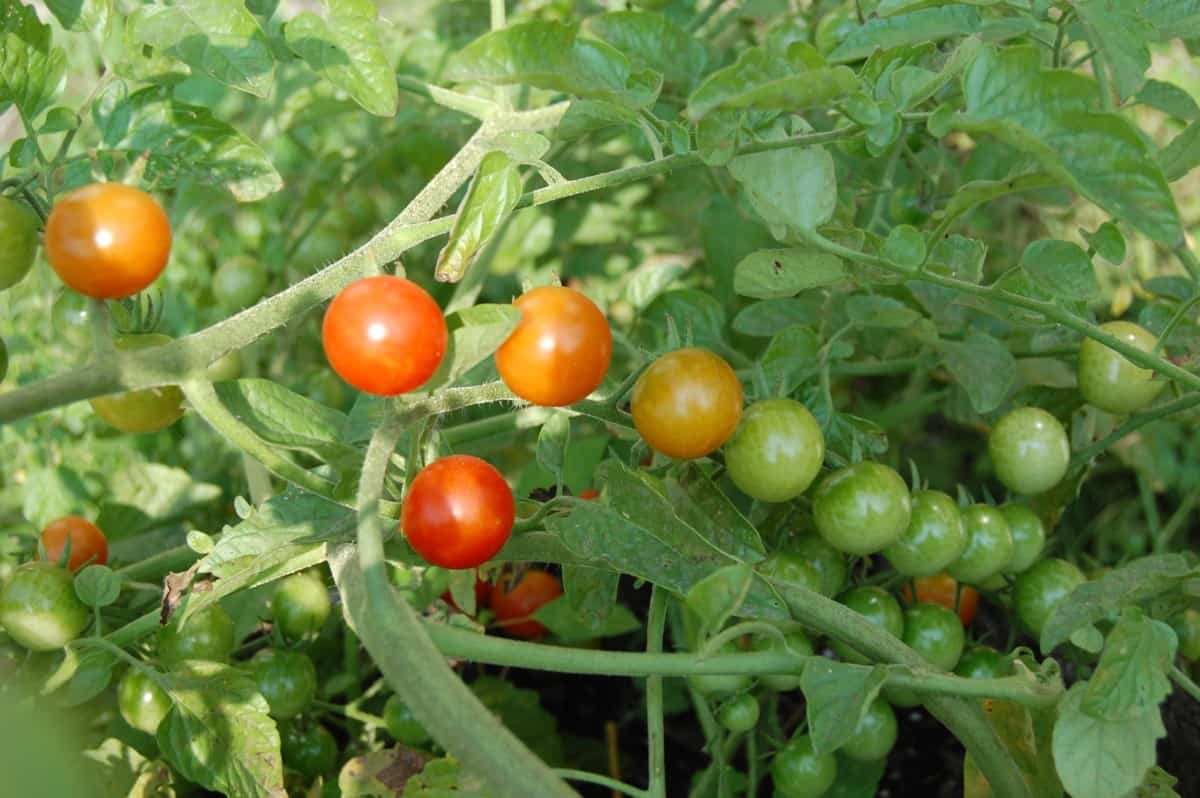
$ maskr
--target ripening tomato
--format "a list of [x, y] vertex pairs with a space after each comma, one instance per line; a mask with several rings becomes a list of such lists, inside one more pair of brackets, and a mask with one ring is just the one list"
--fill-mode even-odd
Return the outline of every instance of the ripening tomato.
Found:
[[958, 506], [952, 498], [943, 492], [930, 490], [920, 490], [913, 493], [911, 517], [907, 528], [897, 541], [882, 551], [884, 555], [898, 572], [908, 576], [927, 576], [942, 570], [959, 558], [967, 544], [967, 538]]
[[578, 498], [585, 500], [596, 500], [600, 495], [599, 491], [592, 488], [588, 488], [579, 492]]
[[1009, 412], [994, 427], [989, 437], [988, 447], [997, 478], [1014, 493], [1033, 494], [1045, 492], [1059, 483], [1066, 473], [1070, 459], [1070, 445], [1063, 425], [1052, 415], [1038, 407], [1022, 407]]
[[0, 591], [0, 623], [14, 642], [33, 652], [58, 650], [78, 636], [87, 625], [92, 616], [91, 611], [75, 594], [72, 573], [52, 563], [43, 561], [30, 561], [17, 568]]
[[118, 707], [120, 715], [130, 726], [147, 734], [154, 735], [163, 720], [172, 708], [173, 703], [170, 697], [157, 683], [153, 678], [138, 668], [131, 668], [120, 681], [118, 685]]
[[513, 303], [521, 312], [521, 319], [516, 328], [495, 353], [495, 363], [500, 377], [514, 394], [534, 404], [544, 406], [566, 406], [584, 399], [601, 384], [608, 370], [612, 353], [612, 336], [606, 317], [589, 298], [574, 289], [561, 286], [545, 286], [531, 289]]
[[[972, 622], [977, 612], [980, 598], [978, 591], [964, 584], [959, 591], [959, 583], [945, 572], [933, 575], [914, 579], [916, 590], [915, 602], [938, 604], [951, 610], [956, 610], [961, 623], [965, 627]], [[903, 592], [905, 600], [910, 602], [914, 601], [912, 589], [906, 585]]]
[[[1090, 338], [1085, 338], [1080, 345], [1077, 376], [1081, 394], [1088, 403], [1102, 410], [1122, 414], [1136, 411], [1150, 404], [1166, 386], [1166, 380], [1157, 379], [1154, 371], [1136, 365], [1114, 350]], [[1146, 352], [1152, 351], [1158, 341], [1153, 334], [1136, 324], [1124, 321], [1114, 321], [1101, 325], [1100, 329], [1129, 345]]]
[[546, 628], [532, 617], [542, 607], [562, 595], [563, 591], [560, 579], [544, 570], [531, 569], [524, 572], [515, 583], [511, 584], [503, 579], [495, 585], [491, 593], [490, 606], [496, 617], [497, 625], [510, 635], [526, 639], [538, 639], [546, 633]]
[[118, 299], [141, 292], [156, 279], [167, 263], [171, 247], [171, 228], [166, 213], [153, 197], [137, 188], [116, 183], [96, 183], [74, 190], [58, 198], [48, 218], [45, 233], [46, 257], [65, 284], [82, 294], [98, 299]]
[[899, 539], [909, 525], [911, 514], [911, 500], [908, 489], [902, 478], [888, 466], [869, 461], [861, 461], [832, 473], [818, 485], [813, 502], [814, 520], [819, 534], [832, 546], [848, 554], [865, 555], [875, 553], [891, 545]]
[[341, 291], [329, 306], [323, 322], [322, 337], [325, 354], [332, 367], [342, 379], [359, 390], [376, 395], [393, 396], [414, 390], [428, 381], [442, 362], [448, 343], [448, 331], [442, 311], [430, 295], [413, 282], [396, 276], [380, 275], [356, 281]]
[[806, 491], [819, 472], [824, 459], [824, 438], [820, 426], [809, 410], [800, 402], [787, 398], [759, 401], [747, 408], [734, 434], [725, 447], [725, 464], [731, 478], [740, 490], [756, 500], [767, 502], [782, 502], [791, 500]]
[[38, 219], [29, 211], [14, 201], [0, 196], [0, 242], [4, 242], [0, 254], [0, 291], [5, 290], [16, 284], [26, 276], [34, 263], [38, 241]]
[[70, 515], [52, 521], [41, 531], [41, 541], [47, 560], [57, 564], [62, 558], [67, 540], [70, 539], [70, 551], [67, 569], [74, 572], [86, 564], [104, 565], [108, 558], [108, 546], [106, 537], [100, 529], [89, 521], [79, 516]]
[[637, 431], [650, 447], [666, 455], [679, 459], [692, 459], [702, 457], [716, 450], [735, 432], [742, 413], [743, 388], [734, 371], [724, 359], [704, 349], [690, 348], [669, 352], [652, 363], [638, 379], [632, 392], [632, 416]]
[[1012, 574], [1019, 573], [1031, 567], [1040, 557], [1045, 546], [1046, 538], [1045, 527], [1040, 517], [1028, 506], [1016, 504], [1005, 504], [1000, 509], [1008, 525], [1014, 544], [1013, 556], [1004, 572]]
[[1008, 568], [1013, 558], [1014, 550], [1012, 535], [1004, 516], [997, 507], [983, 504], [975, 504], [965, 509], [962, 514], [968, 542], [961, 556], [947, 569], [949, 574], [957, 580], [979, 585]]
[[[172, 424], [184, 414], [184, 395], [178, 386], [171, 385], [145, 389], [91, 399], [90, 403], [97, 416], [114, 428], [127, 433], [141, 433], [158, 431]], [[172, 339], [165, 335], [157, 333], [118, 336], [114, 341], [115, 348], [122, 351], [136, 351], [169, 343]]]
[[502, 548], [510, 536], [515, 519], [515, 501], [511, 490], [501, 474], [486, 461], [469, 455], [451, 455], [433, 462], [418, 473], [403, 500], [400, 528], [413, 549], [428, 562], [441, 567], [454, 569], [473, 568], [487, 561]]

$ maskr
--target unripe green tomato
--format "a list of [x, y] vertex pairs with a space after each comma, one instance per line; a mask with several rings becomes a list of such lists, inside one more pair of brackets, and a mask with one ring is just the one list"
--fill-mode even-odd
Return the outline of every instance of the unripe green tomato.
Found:
[[816, 534], [807, 534], [788, 542], [785, 550], [800, 556], [818, 576], [818, 593], [831, 598], [841, 592], [848, 578], [848, 566], [843, 554]]
[[975, 504], [963, 510], [962, 516], [968, 542], [961, 556], [946, 570], [955, 580], [975, 585], [981, 585], [1007, 568], [1013, 558], [1014, 548], [1011, 532], [1003, 515], [998, 508], [989, 505]]
[[819, 593], [821, 579], [814, 568], [797, 553], [785, 550], [774, 553], [758, 566], [759, 573], [776, 583], [783, 597], [790, 607], [798, 603], [803, 604], [807, 599], [798, 591], [788, 590], [786, 585], [796, 585]]
[[206, 378], [213, 383], [236, 380], [241, 376], [241, 355], [236, 349], [227, 353], [209, 365], [206, 370]]
[[67, 570], [47, 561], [30, 561], [17, 568], [0, 592], [0, 623], [14, 642], [33, 652], [44, 652], [60, 649], [80, 634], [87, 625], [91, 617], [90, 609], [76, 596], [72, 574]]
[[301, 775], [305, 784], [310, 784], [319, 776], [331, 773], [336, 768], [338, 757], [338, 746], [332, 735], [324, 726], [317, 724], [302, 726], [293, 723], [283, 722], [279, 724], [282, 759], [285, 765]]
[[304, 711], [309, 706], [316, 695], [318, 681], [315, 667], [309, 657], [299, 652], [274, 649], [263, 649], [250, 660], [250, 666], [260, 692], [268, 703], [271, 715], [277, 718], [292, 718]]
[[782, 798], [819, 798], [832, 786], [837, 777], [837, 761], [833, 754], [815, 755], [810, 735], [801, 735], [794, 738], [783, 748], [776, 753], [772, 765], [772, 780], [778, 795]]
[[286, 639], [294, 641], [318, 634], [331, 614], [331, 603], [328, 590], [320, 578], [308, 571], [291, 575], [282, 580], [275, 592], [271, 606], [274, 623]]
[[233, 621], [227, 612], [218, 604], [213, 603], [191, 616], [181, 628], [176, 620], [162, 628], [158, 635], [157, 648], [160, 661], [170, 667], [186, 660], [200, 660], [216, 662], [224, 662], [228, 660], [235, 646]]
[[718, 721], [729, 731], [735, 733], [746, 732], [752, 729], [757, 725], [760, 714], [760, 705], [753, 695], [747, 693], [735, 697], [725, 702], [718, 711]]
[[1177, 615], [1171, 620], [1171, 624], [1176, 632], [1178, 639], [1178, 653], [1190, 662], [1200, 659], [1200, 611], [1190, 608]]
[[[881, 588], [874, 586], [860, 586], [845, 593], [839, 600], [842, 604], [864, 616], [867, 620], [899, 640], [904, 630], [904, 616], [899, 604], [893, 596]], [[847, 645], [836, 640], [831, 643], [833, 649], [841, 659], [847, 662], [859, 664], [868, 664], [868, 659]]]
[[1065, 475], [1070, 461], [1070, 448], [1067, 435], [1062, 425], [1053, 415], [1038, 407], [1022, 407], [1009, 412], [994, 427], [989, 437], [988, 447], [997, 478], [1013, 492], [1021, 494], [1037, 494], [1047, 491], [1059, 483]]
[[1014, 606], [1018, 619], [1040, 640], [1044, 626], [1056, 607], [1061, 603], [1080, 585], [1087, 581], [1080, 569], [1072, 563], [1060, 559], [1048, 558], [1040, 561], [1016, 577], [1013, 594]]
[[844, 756], [857, 761], [868, 762], [881, 759], [887, 755], [895, 744], [898, 732], [898, 726], [895, 714], [890, 705], [883, 698], [876, 698], [869, 706], [854, 733], [839, 750]]
[[909, 525], [899, 539], [882, 552], [897, 571], [907, 576], [918, 577], [940, 572], [961, 556], [967, 545], [967, 538], [959, 508], [951, 497], [939, 491], [921, 490], [912, 494], [912, 510]]
[[148, 675], [139, 669], [130, 668], [118, 684], [118, 708], [121, 716], [130, 726], [147, 734], [154, 735], [161, 723], [173, 706], [170, 696]]
[[814, 520], [819, 534], [833, 547], [849, 554], [864, 555], [880, 551], [898, 540], [908, 526], [911, 513], [911, 498], [903, 480], [892, 468], [870, 461], [863, 461], [837, 471], [824, 479], [817, 487], [813, 505]]
[[1014, 504], [1001, 505], [1000, 510], [1008, 525], [1014, 543], [1013, 556], [1004, 572], [1012, 574], [1019, 573], [1032, 566], [1041, 555], [1045, 547], [1046, 537], [1045, 527], [1038, 515], [1029, 506]]
[[824, 459], [824, 437], [819, 425], [805, 405], [790, 399], [770, 399], [755, 403], [745, 410], [733, 436], [725, 446], [725, 464], [731, 478], [740, 490], [753, 498], [766, 502], [784, 502], [799, 496], [808, 488], [819, 472]]
[[955, 669], [955, 673], [961, 677], [977, 679], [998, 678], [1010, 675], [1012, 671], [1012, 664], [1010, 659], [993, 648], [986, 646], [978, 646], [964, 653]]
[[[715, 696], [733, 694], [748, 690], [753, 682], [753, 678], [745, 674], [695, 674], [687, 677], [688, 684], [700, 694], [707, 696]], [[731, 641], [721, 646], [720, 654], [736, 654], [741, 650]]]
[[33, 264], [38, 244], [38, 220], [34, 214], [12, 200], [0, 196], [0, 291], [8, 289], [24, 278], [30, 270]]
[[[91, 399], [90, 402], [97, 416], [118, 430], [129, 433], [151, 432], [161, 430], [178, 420], [183, 414], [183, 394], [179, 387], [173, 385], [145, 389]], [[172, 339], [161, 333], [118, 336], [114, 341], [115, 348], [124, 351], [136, 351], [169, 343]]]
[[[1078, 384], [1084, 399], [1093, 406], [1112, 413], [1124, 414], [1136, 411], [1150, 404], [1166, 385], [1166, 380], [1156, 380], [1154, 371], [1137, 366], [1115, 351], [1090, 338], [1085, 338], [1080, 346], [1077, 370]], [[1158, 341], [1153, 334], [1136, 324], [1124, 321], [1114, 321], [1101, 325], [1100, 329], [1127, 344], [1145, 352], [1151, 352]]]
[[230, 309], [241, 309], [252, 305], [260, 299], [267, 288], [268, 276], [263, 266], [252, 258], [243, 256], [224, 261], [214, 274], [211, 288], [215, 300], [221, 305]]
[[386, 702], [383, 715], [389, 734], [399, 743], [409, 746], [423, 746], [432, 739], [429, 733], [399, 696], [394, 693]]
[[[783, 630], [785, 642], [781, 642], [772, 636], [764, 635], [752, 637], [750, 650], [759, 651], [782, 651], [785, 647], [793, 653], [803, 656], [812, 656], [814, 652], [813, 644], [805, 632], [798, 627], [790, 627]], [[798, 663], [796, 675], [788, 674], [770, 674], [758, 676], [759, 680], [767, 688], [780, 692], [799, 689], [801, 679], [799, 674], [800, 668]]]
[[936, 668], [946, 671], [953, 670], [961, 657], [965, 642], [964, 629], [956, 613], [938, 604], [918, 603], [907, 608], [904, 612], [904, 625], [903, 642]]

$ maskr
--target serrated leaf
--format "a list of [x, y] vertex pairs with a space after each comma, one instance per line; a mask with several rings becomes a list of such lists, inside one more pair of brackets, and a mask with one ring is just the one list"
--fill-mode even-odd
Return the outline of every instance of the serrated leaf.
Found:
[[395, 71], [382, 46], [377, 8], [373, 0], [326, 0], [326, 17], [322, 18], [311, 12], [303, 12], [285, 24], [284, 33], [288, 47], [323, 78], [349, 94], [351, 98], [367, 111], [378, 116], [389, 117], [396, 113], [399, 100]]
[[450, 335], [447, 351], [437, 371], [420, 389], [422, 393], [432, 393], [439, 388], [450, 385], [494, 353], [516, 327], [520, 319], [520, 311], [510, 305], [487, 304], [473, 306], [450, 314], [446, 320]]
[[0, 113], [14, 103], [28, 119], [34, 119], [51, 104], [64, 78], [66, 70], [66, 57], [61, 49], [53, 46], [50, 27], [40, 22], [34, 9], [19, 2], [8, 2], [0, 11]]
[[766, 549], [757, 530], [701, 468], [686, 466], [666, 479], [665, 484], [667, 497], [671, 500], [677, 514], [689, 524], [711, 545], [731, 557], [744, 562], [756, 562], [766, 557]]
[[807, 703], [806, 714], [814, 750], [818, 754], [829, 753], [841, 747], [855, 732], [859, 724], [887, 680], [885, 669], [841, 663], [824, 659], [815, 659], [806, 664], [801, 675], [801, 687]]
[[688, 99], [687, 114], [690, 119], [698, 120], [715, 111], [724, 109], [797, 110], [830, 103], [849, 94], [859, 87], [858, 77], [848, 67], [812, 67], [796, 59], [789, 59], [764, 47], [753, 47], [742, 52], [735, 63], [709, 75]]
[[1150, 66], [1150, 55], [1147, 42], [1155, 37], [1155, 30], [1139, 13], [1136, 5], [1116, 0], [1073, 0], [1072, 5], [1086, 32], [1088, 40], [1103, 59], [1112, 77], [1113, 84], [1122, 100], [1127, 99], [1136, 94], [1145, 82], [1145, 73]]
[[515, 207], [522, 194], [522, 183], [517, 164], [504, 151], [494, 150], [484, 157], [459, 208], [447, 243], [439, 254], [435, 270], [436, 280], [443, 282], [456, 282], [462, 278], [477, 256], [500, 229]]
[[563, 469], [571, 439], [570, 414], [561, 411], [553, 414], [542, 426], [537, 439], [536, 452], [537, 461], [559, 481], [561, 481]]
[[562, 578], [565, 598], [573, 613], [587, 629], [597, 629], [602, 627], [616, 604], [620, 575], [612, 570], [572, 564], [565, 564], [562, 568]]
[[1155, 764], [1157, 739], [1166, 735], [1157, 709], [1117, 722], [1094, 717], [1081, 707], [1087, 688], [1086, 683], [1076, 683], [1060, 702], [1058, 719], [1055, 723], [1052, 746], [1056, 768], [1063, 785], [1072, 798], [1123, 798], [1141, 783], [1146, 773]]
[[213, 384], [216, 394], [229, 411], [263, 440], [281, 448], [303, 452], [324, 462], [339, 466], [357, 462], [362, 456], [357, 449], [342, 442], [341, 435], [347, 417], [338, 411], [320, 404], [267, 379], [249, 378]]
[[573, 609], [569, 601], [564, 596], [546, 603], [534, 613], [534, 618], [548, 628], [556, 639], [565, 644], [576, 643], [597, 638], [612, 637], [628, 634], [641, 628], [642, 623], [629, 609], [619, 604], [612, 604], [602, 620], [596, 621], [580, 614]]
[[1032, 241], [1023, 251], [1021, 265], [1035, 283], [1054, 296], [1070, 300], [1090, 301], [1099, 297], [1100, 291], [1092, 264], [1086, 252], [1074, 243], [1056, 239]]
[[842, 63], [860, 60], [868, 57], [877, 50], [888, 50], [905, 45], [934, 41], [977, 32], [982, 25], [983, 20], [978, 11], [966, 5], [950, 5], [942, 7], [918, 10], [892, 17], [873, 19], [849, 32], [841, 42], [828, 56], [831, 62]]
[[1100, 660], [1090, 679], [1080, 704], [1081, 710], [1098, 718], [1111, 721], [1123, 721], [1148, 712], [1157, 711], [1158, 706], [1173, 690], [1168, 674], [1174, 660], [1176, 637], [1168, 625], [1145, 617], [1138, 608], [1128, 608], [1108, 635]]
[[624, 54], [635, 68], [652, 70], [662, 74], [667, 82], [688, 86], [701, 74], [707, 61], [707, 53], [703, 45], [693, 36], [662, 14], [634, 11], [615, 11], [590, 17], [583, 23], [587, 32], [606, 42]]
[[837, 200], [837, 183], [833, 159], [822, 147], [777, 150], [735, 157], [728, 168], [741, 185], [754, 209], [769, 226], [799, 231], [812, 230], [831, 219]]
[[794, 296], [802, 291], [834, 284], [845, 278], [845, 271], [841, 258], [818, 250], [805, 248], [759, 250], [748, 255], [737, 264], [734, 271], [734, 289], [738, 295], [759, 299], [784, 298]]
[[727, 619], [740, 609], [755, 579], [755, 573], [752, 567], [742, 562], [718, 568], [690, 587], [685, 596], [685, 605], [699, 617], [704, 628], [709, 635], [723, 627]]
[[923, 319], [920, 313], [896, 299], [891, 297], [867, 295], [856, 295], [848, 298], [845, 307], [848, 319], [861, 326], [882, 328], [907, 329], [912, 327]]
[[92, 31], [101, 37], [107, 35], [112, 11], [112, 0], [45, 0], [45, 5], [54, 15], [65, 29], [78, 32]]
[[973, 410], [978, 413], [986, 413], [998, 407], [1006, 398], [1016, 379], [1016, 362], [1008, 348], [1001, 342], [985, 333], [971, 332], [961, 342], [940, 340], [936, 345], [945, 366], [968, 396]]

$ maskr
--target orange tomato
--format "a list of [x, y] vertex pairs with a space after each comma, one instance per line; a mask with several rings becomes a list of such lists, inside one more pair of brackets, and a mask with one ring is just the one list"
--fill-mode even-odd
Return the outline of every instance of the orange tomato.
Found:
[[735, 431], [742, 414], [743, 388], [731, 366], [720, 357], [704, 349], [688, 348], [673, 351], [661, 356], [639, 377], [632, 394], [632, 412], [635, 428], [651, 448], [676, 459], [691, 459], [705, 456], [720, 447]]
[[41, 542], [48, 561], [56, 563], [61, 559], [68, 539], [70, 540], [70, 553], [67, 568], [74, 572], [86, 564], [106, 564], [108, 556], [108, 546], [106, 537], [98, 527], [86, 519], [79, 516], [69, 515], [50, 522], [41, 533]]
[[499, 625], [507, 634], [525, 639], [541, 638], [546, 632], [545, 626], [532, 618], [539, 608], [562, 595], [563, 591], [560, 579], [544, 570], [532, 569], [525, 571], [513, 584], [503, 580], [492, 589], [491, 606]]
[[[938, 604], [951, 610], [955, 610], [957, 597], [957, 612], [960, 620], [964, 627], [969, 625], [975, 617], [979, 605], [980, 595], [975, 589], [964, 585], [959, 595], [958, 590], [958, 582], [944, 573], [914, 579], [918, 602]], [[913, 602], [911, 586], [905, 585], [903, 593], [905, 601]]]

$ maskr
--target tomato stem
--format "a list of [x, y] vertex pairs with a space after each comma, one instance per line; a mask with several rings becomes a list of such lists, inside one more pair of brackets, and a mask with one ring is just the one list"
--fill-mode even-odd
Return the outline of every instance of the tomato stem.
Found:
[[[649, 757], [649, 773], [647, 795], [651, 798], [666, 798], [665, 724], [663, 705], [663, 683], [661, 675], [648, 676], [646, 683], [646, 702]], [[667, 596], [661, 587], [653, 584], [648, 615], [646, 653], [651, 656], [662, 653], [667, 609]]]

